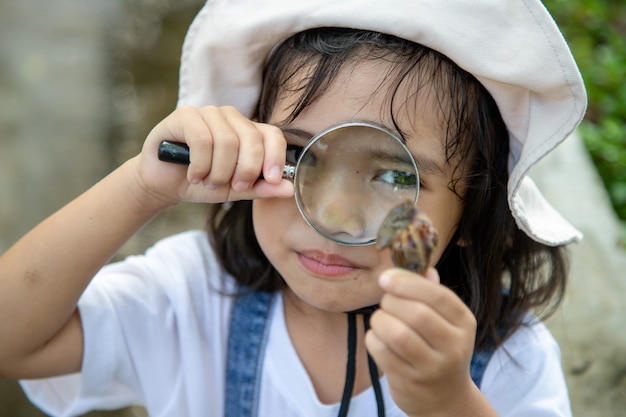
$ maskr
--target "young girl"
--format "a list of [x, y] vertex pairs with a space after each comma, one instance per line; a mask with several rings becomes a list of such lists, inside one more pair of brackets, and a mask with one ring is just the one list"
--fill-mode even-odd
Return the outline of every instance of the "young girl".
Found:
[[[539, 0], [466, 1], [280, 0], [214, 0], [207, 3], [190, 29], [183, 51], [179, 108], [157, 125], [147, 137], [142, 152], [27, 234], [0, 258], [0, 377], [21, 379], [30, 398], [49, 414], [65, 416], [141, 403], [151, 416], [567, 416], [571, 414], [557, 346], [544, 326], [531, 313], [557, 306], [567, 281], [563, 245], [581, 236], [545, 202], [527, 175], [531, 166], [570, 134], [584, 114], [585, 94], [578, 70], [561, 35]], [[423, 276], [393, 267], [388, 251], [372, 246], [346, 246], [328, 240], [309, 227], [295, 206], [292, 183], [280, 177], [285, 160], [314, 134], [339, 123], [354, 120], [373, 122], [399, 133], [417, 162], [421, 180], [418, 204], [432, 219], [439, 232], [439, 246], [431, 266]], [[160, 241], [144, 255], [105, 266], [118, 248], [162, 210], [181, 201], [214, 203], [206, 232], [191, 231]], [[189, 145], [189, 167], [158, 161], [157, 146], [164, 138]]]

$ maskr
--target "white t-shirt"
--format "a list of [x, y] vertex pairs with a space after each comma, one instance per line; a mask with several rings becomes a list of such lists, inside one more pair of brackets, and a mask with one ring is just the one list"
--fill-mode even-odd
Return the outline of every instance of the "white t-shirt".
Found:
[[[87, 288], [79, 303], [85, 338], [84, 359], [81, 374], [31, 381], [22, 381], [22, 385], [30, 399], [45, 412], [55, 416], [76, 416], [95, 409], [115, 409], [130, 405], [144, 405], [151, 417], [222, 417], [226, 350], [232, 297], [223, 295], [235, 289], [235, 283], [219, 266], [204, 232], [191, 231], [162, 240], [142, 256], [135, 256], [105, 267]], [[517, 332], [495, 353], [486, 369], [481, 389], [501, 417], [571, 416], [567, 391], [560, 363], [559, 347], [543, 324], [536, 323]], [[317, 398], [312, 384], [292, 345], [285, 324], [280, 295], [271, 312], [271, 325], [262, 375], [259, 417], [336, 417], [340, 404], [322, 404]], [[374, 395], [371, 388], [352, 398], [349, 415], [362, 417], [376, 414]], [[392, 402], [384, 376], [381, 381], [388, 417], [405, 416]]]

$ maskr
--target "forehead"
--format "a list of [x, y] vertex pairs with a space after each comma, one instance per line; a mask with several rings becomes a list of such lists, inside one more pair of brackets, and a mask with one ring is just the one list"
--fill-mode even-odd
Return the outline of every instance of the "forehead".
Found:
[[335, 113], [337, 122], [352, 120], [364, 120], [377, 122], [397, 132], [407, 140], [412, 136], [422, 136], [425, 130], [443, 132], [445, 125], [440, 93], [434, 90], [435, 86], [429, 75], [424, 75], [417, 66], [409, 70], [395, 62], [381, 59], [375, 60], [355, 57], [343, 63], [336, 73], [329, 74], [315, 91], [308, 91], [309, 87], [320, 74], [315, 74], [316, 68], [310, 66], [298, 68], [278, 90], [271, 114], [271, 121], [275, 123], [288, 124], [306, 118], [328, 118], [328, 109]]
[[429, 76], [423, 74], [418, 69], [414, 69], [414, 74], [398, 67], [397, 63], [386, 60], [372, 60], [354, 59], [343, 65], [339, 72], [335, 74], [331, 83], [294, 117], [293, 112], [301, 103], [303, 99], [302, 95], [306, 84], [311, 82], [313, 68], [302, 68], [291, 77], [288, 85], [279, 93], [271, 115], [270, 123], [298, 128], [313, 135], [333, 125], [350, 120], [360, 120], [372, 122], [382, 125], [399, 134], [416, 158], [431, 162], [422, 165], [436, 169], [445, 166], [446, 161], [444, 147], [446, 126], [441, 103], [438, 103], [438, 92], [434, 91], [435, 85]]

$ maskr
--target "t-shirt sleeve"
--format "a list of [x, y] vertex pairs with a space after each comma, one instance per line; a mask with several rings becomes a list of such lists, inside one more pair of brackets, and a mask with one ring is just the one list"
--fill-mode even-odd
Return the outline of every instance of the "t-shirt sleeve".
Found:
[[[137, 386], [129, 359], [129, 353], [120, 342], [123, 330], [119, 324], [110, 319], [112, 308], [104, 294], [94, 289], [86, 292], [79, 305], [85, 337], [83, 361], [81, 373], [58, 377], [20, 382], [29, 399], [46, 413], [56, 416], [74, 416], [98, 409], [116, 409], [132, 404], [140, 404], [140, 399], [133, 393], [133, 386]], [[103, 272], [102, 277], [107, 276], [109, 272]]]
[[571, 417], [571, 412], [567, 388], [562, 368], [559, 346], [545, 326], [534, 318], [529, 325], [520, 329], [506, 341], [504, 345], [495, 352], [486, 369], [480, 389], [501, 417]]
[[[91, 282], [78, 303], [85, 339], [83, 362], [80, 374], [20, 382], [29, 399], [47, 413], [57, 416], [73, 416], [97, 409], [116, 409], [131, 405], [144, 405], [144, 394], [148, 392], [156, 406], [166, 409], [180, 375], [195, 365], [185, 363], [185, 357], [209, 357], [205, 366], [219, 368], [223, 362], [222, 334], [226, 334], [226, 325], [229, 312], [228, 297], [218, 296], [230, 290], [228, 282], [222, 282], [223, 275], [209, 247], [205, 232], [194, 231], [181, 234], [163, 240], [147, 251], [145, 255], [129, 257], [124, 261], [105, 266]], [[207, 335], [198, 329], [212, 328], [212, 335]], [[218, 373], [220, 369], [207, 369], [207, 373]], [[211, 381], [197, 381], [205, 384], [210, 387]], [[212, 320], [212, 325], [207, 326], [207, 320]]]

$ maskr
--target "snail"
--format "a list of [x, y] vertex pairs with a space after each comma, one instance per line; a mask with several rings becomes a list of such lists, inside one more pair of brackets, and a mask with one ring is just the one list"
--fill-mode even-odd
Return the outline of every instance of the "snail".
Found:
[[379, 249], [389, 248], [394, 265], [423, 275], [428, 267], [435, 252], [438, 242], [438, 233], [429, 217], [411, 202], [407, 201], [391, 209], [378, 230], [377, 245]]

